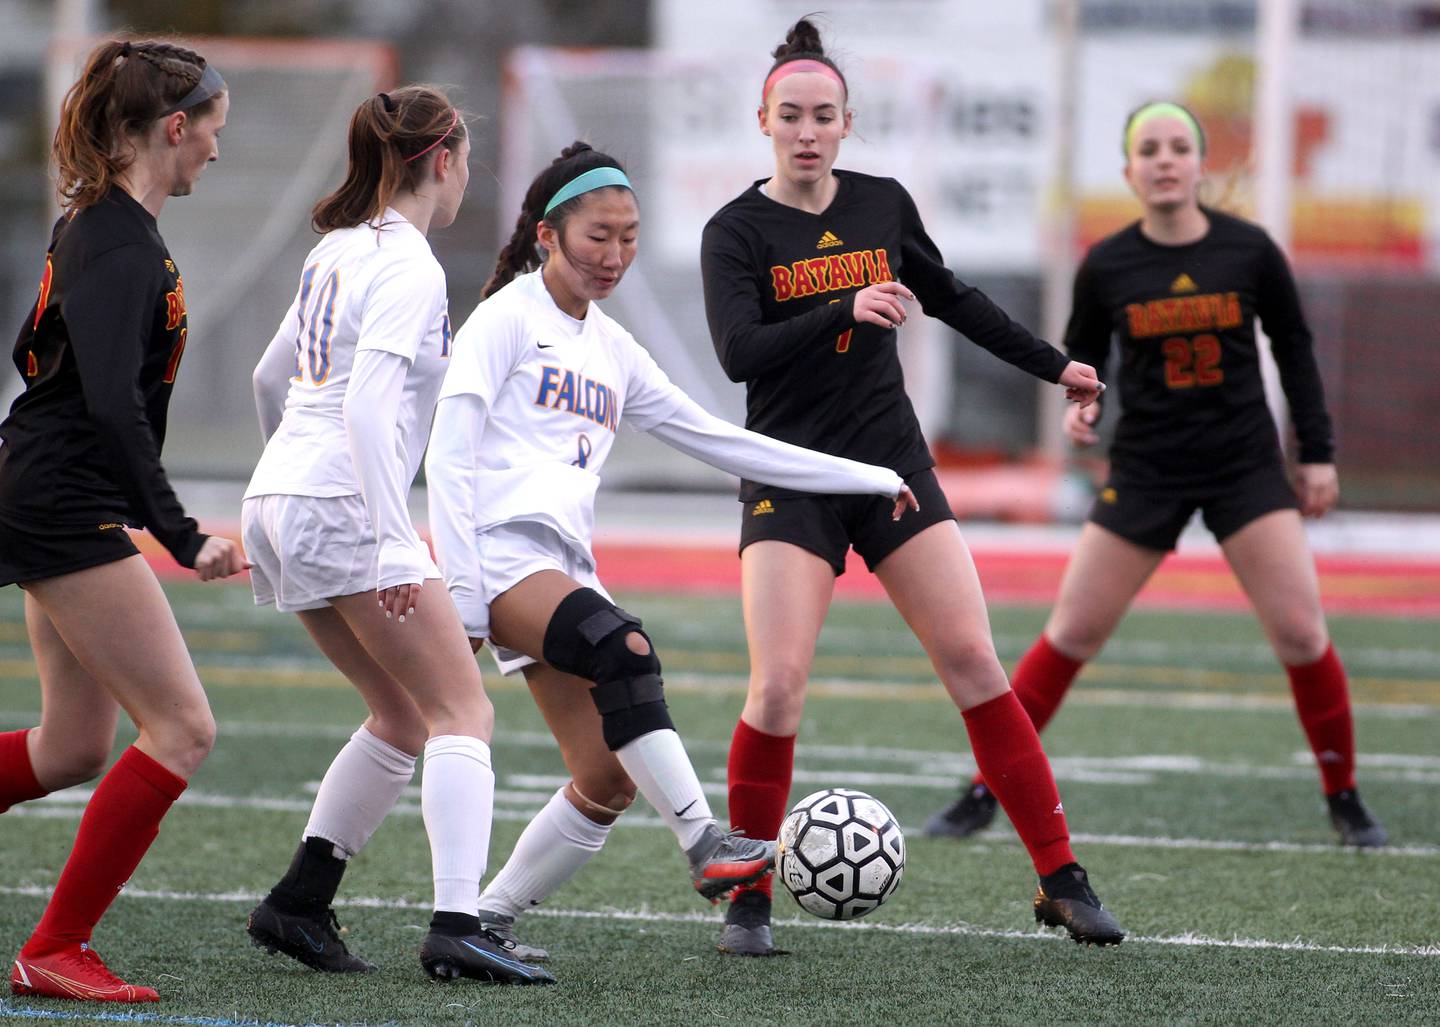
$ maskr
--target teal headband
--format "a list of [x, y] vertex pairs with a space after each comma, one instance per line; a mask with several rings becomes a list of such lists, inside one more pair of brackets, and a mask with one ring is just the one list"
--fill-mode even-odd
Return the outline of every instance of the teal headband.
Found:
[[1127, 121], [1122, 142], [1124, 154], [1129, 156], [1135, 134], [1143, 124], [1157, 117], [1170, 117], [1178, 119], [1188, 127], [1193, 135], [1202, 158], [1206, 149], [1206, 139], [1202, 128], [1192, 113], [1182, 106], [1171, 102], [1155, 102], [1144, 105], [1133, 113]]
[[618, 168], [609, 166], [596, 168], [581, 174], [567, 183], [556, 192], [549, 201], [542, 216], [547, 216], [557, 206], [584, 193], [609, 186], [622, 186], [633, 191], [633, 187], [624, 172]]

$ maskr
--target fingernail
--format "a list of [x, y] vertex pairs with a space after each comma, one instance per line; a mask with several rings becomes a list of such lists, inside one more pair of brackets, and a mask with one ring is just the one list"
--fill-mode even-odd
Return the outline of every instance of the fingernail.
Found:
[[391, 619], [392, 615], [391, 611], [387, 610], [386, 609], [385, 614], [385, 615], [387, 619]]
[[401, 614], [398, 618], [398, 623], [405, 623], [405, 615]]
[[408, 616], [409, 615], [413, 615], [415, 611], [413, 607], [409, 607], [407, 611]]

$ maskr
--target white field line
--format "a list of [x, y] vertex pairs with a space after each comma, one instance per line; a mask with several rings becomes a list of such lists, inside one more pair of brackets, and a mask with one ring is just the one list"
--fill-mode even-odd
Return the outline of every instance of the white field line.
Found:
[[[1329, 945], [1301, 940], [1280, 941], [1237, 937], [1227, 939], [1190, 934], [1153, 936], [1133, 935], [1126, 938], [1126, 945], [1163, 945], [1187, 947], [1316, 952], [1349, 955], [1397, 955], [1440, 959], [1440, 945], [1414, 946], [1390, 945], [1368, 946]], [[840, 923], [807, 918], [790, 917], [774, 921], [780, 927], [817, 930], [864, 931], [917, 936], [950, 937], [958, 936], [1054, 942], [1066, 940], [1062, 934], [1052, 931], [983, 928], [969, 923], [929, 924]], [[653, 911], [643, 907], [636, 910], [535, 909], [527, 915], [557, 919], [616, 920], [637, 922], [718, 925], [721, 921], [716, 913], [676, 913]], [[122, 898], [153, 901], [248, 903], [258, 901], [262, 893], [237, 891], [210, 893], [127, 888], [119, 893]], [[431, 904], [401, 899], [363, 897], [336, 900], [337, 907], [429, 911]], [[37, 886], [0, 886], [0, 894], [47, 898], [51, 890]]]
[[[1080, 844], [1130, 848], [1300, 854], [1349, 858], [1392, 857], [1440, 858], [1440, 846], [1426, 845], [1392, 846], [1360, 852], [1333, 844], [1272, 842], [1156, 836], [1116, 835], [1073, 833], [1071, 839]], [[193, 808], [240, 809], [264, 812], [309, 813], [313, 804], [311, 799], [232, 796], [186, 791], [178, 804]], [[38, 819], [78, 819], [93, 790], [77, 788], [65, 790], [12, 808], [5, 816]], [[552, 793], [499, 790], [493, 816], [496, 821], [528, 823]], [[632, 811], [616, 822], [618, 827], [660, 829], [668, 827], [659, 817]], [[976, 841], [1018, 845], [1018, 837], [1005, 829], [991, 829], [979, 835]], [[401, 801], [390, 811], [392, 816], [421, 817], [420, 803]], [[901, 825], [906, 834], [917, 839], [923, 833], [918, 825]], [[511, 802], [522, 802], [520, 809], [505, 804]], [[558, 782], [569, 779], [555, 777], [546, 779]], [[712, 793], [720, 791], [717, 786], [706, 789]]]

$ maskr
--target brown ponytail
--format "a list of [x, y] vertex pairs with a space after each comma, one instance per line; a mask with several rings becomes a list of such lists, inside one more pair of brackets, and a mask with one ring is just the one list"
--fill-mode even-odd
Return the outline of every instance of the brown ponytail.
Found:
[[[57, 196], [62, 207], [70, 211], [87, 207], [101, 199], [136, 158], [133, 146], [126, 145], [127, 139], [143, 134], [155, 119], [174, 110], [200, 83], [208, 65], [203, 57], [190, 50], [164, 42], [111, 40], [97, 46], [87, 58], [83, 72], [64, 97], [51, 153], [57, 171]], [[212, 109], [217, 93], [185, 108], [193, 116], [200, 116]]]
[[372, 96], [360, 104], [351, 119], [348, 134], [349, 157], [346, 178], [339, 188], [319, 201], [312, 210], [312, 226], [319, 234], [372, 221], [382, 212], [399, 191], [416, 189], [424, 180], [425, 162], [418, 159], [441, 145], [455, 153], [467, 135], [464, 118], [439, 88], [423, 85], [412, 85]]
[[543, 262], [537, 242], [537, 229], [542, 220], [560, 233], [567, 218], [576, 211], [587, 193], [576, 196], [559, 204], [546, 215], [543, 210], [550, 200], [564, 185], [585, 172], [604, 167], [623, 168], [616, 159], [593, 149], [589, 144], [577, 141], [564, 149], [558, 157], [532, 181], [526, 192], [512, 236], [499, 253], [494, 271], [482, 290], [482, 299], [489, 297], [520, 274], [534, 270]]
[[839, 78], [847, 99], [848, 86], [843, 73], [835, 62], [825, 54], [824, 47], [818, 28], [806, 17], [802, 17], [787, 32], [784, 42], [771, 51], [774, 62], [766, 76], [767, 80], [778, 69], [789, 62], [799, 60], [810, 60], [819, 62], [829, 67]]

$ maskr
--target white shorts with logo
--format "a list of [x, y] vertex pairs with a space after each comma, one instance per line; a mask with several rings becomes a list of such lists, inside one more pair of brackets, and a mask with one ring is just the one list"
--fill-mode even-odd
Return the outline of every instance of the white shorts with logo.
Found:
[[[478, 637], [489, 637], [488, 606], [499, 596], [533, 574], [545, 570], [557, 570], [580, 584], [610, 598], [596, 575], [594, 566], [569, 546], [555, 530], [542, 523], [530, 521], [514, 521], [478, 533], [476, 540], [478, 560], [480, 567], [480, 593], [460, 611], [468, 629]], [[501, 673], [509, 675], [538, 662], [525, 654], [496, 644], [491, 640], [487, 644]]]
[[[256, 605], [274, 604], [281, 612], [294, 612], [326, 607], [332, 598], [375, 590], [379, 578], [378, 547], [362, 496], [314, 497], [276, 494], [247, 498], [242, 505], [242, 539], [247, 558], [253, 565], [250, 574]], [[428, 561], [425, 579], [438, 579], [441, 574], [432, 561]]]

